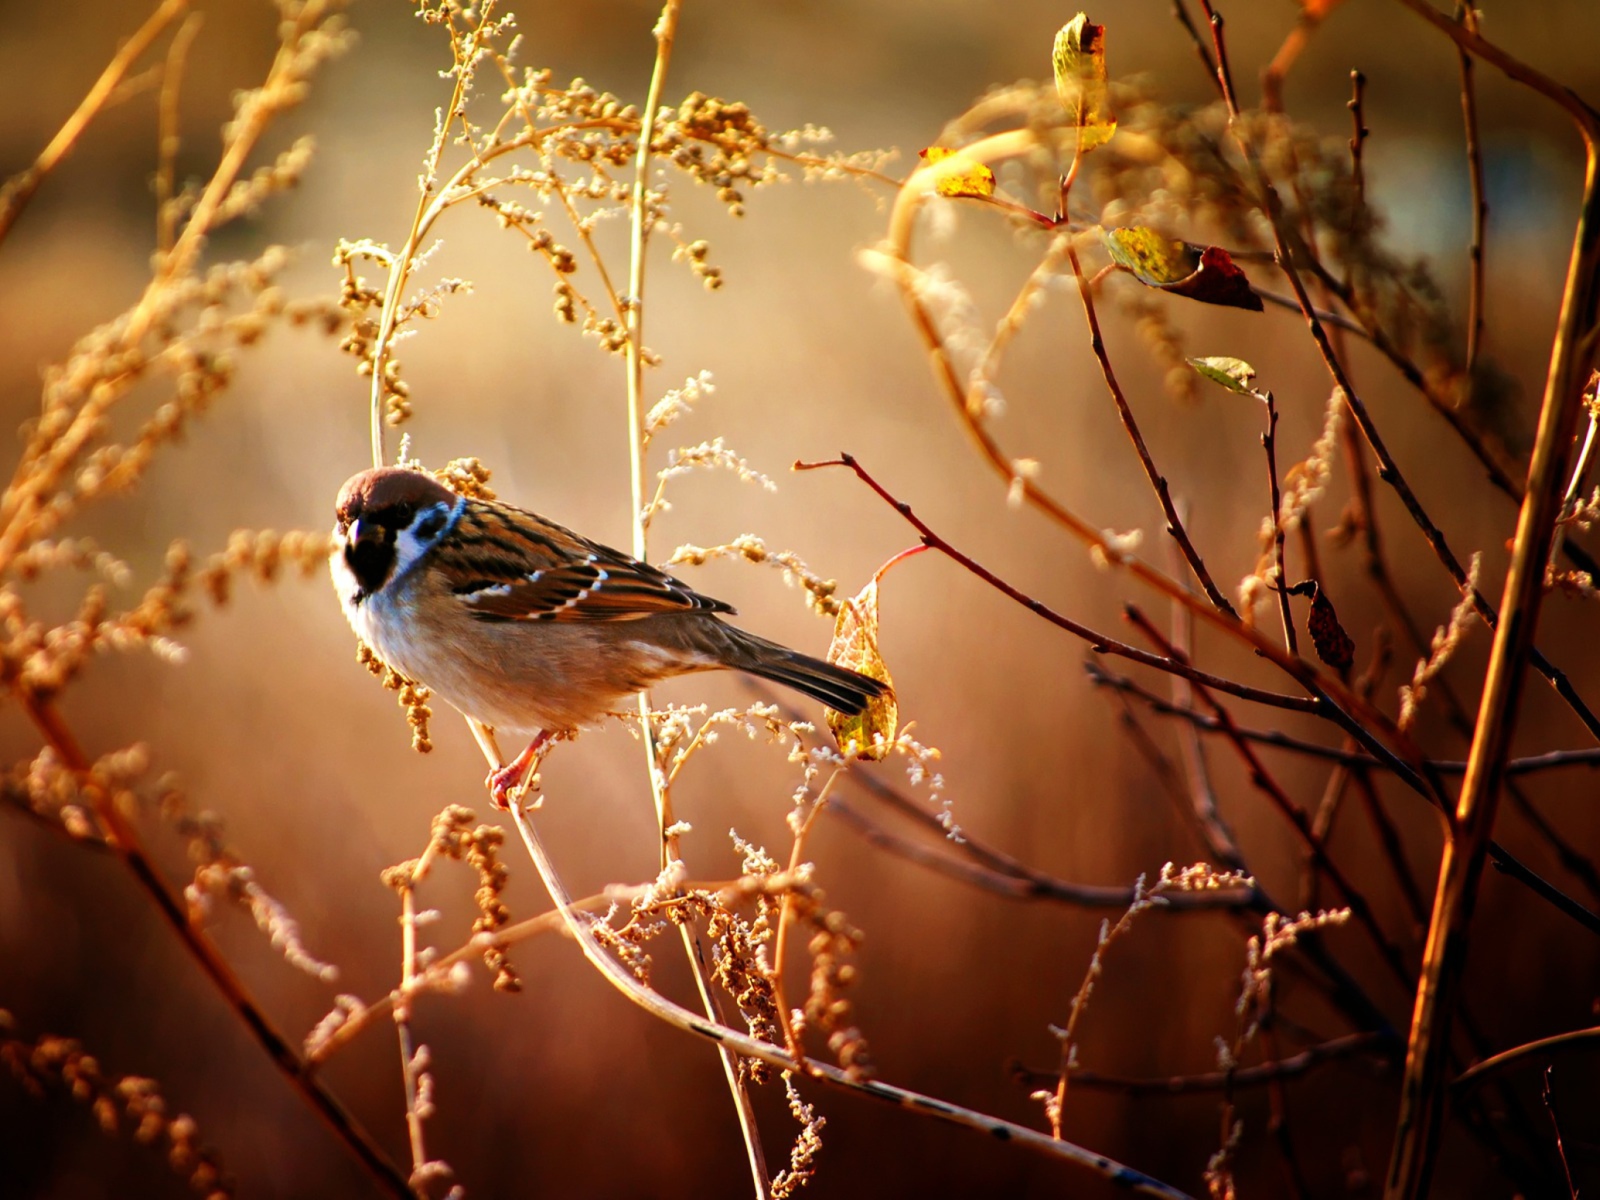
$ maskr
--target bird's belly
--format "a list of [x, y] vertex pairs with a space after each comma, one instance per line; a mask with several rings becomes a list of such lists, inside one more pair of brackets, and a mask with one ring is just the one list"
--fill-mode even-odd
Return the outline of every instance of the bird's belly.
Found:
[[625, 665], [615, 646], [584, 625], [535, 622], [483, 622], [462, 613], [459, 629], [427, 628], [409, 597], [391, 597], [379, 594], [352, 608], [348, 616], [357, 634], [393, 669], [425, 686], [464, 714], [504, 732], [575, 729], [619, 708], [624, 698], [660, 677], [677, 673], [684, 667], [662, 662], [662, 670], [639, 677], [636, 660]]

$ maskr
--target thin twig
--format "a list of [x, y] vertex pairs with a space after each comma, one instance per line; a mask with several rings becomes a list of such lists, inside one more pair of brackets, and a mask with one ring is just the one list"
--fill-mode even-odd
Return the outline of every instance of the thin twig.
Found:
[[1600, 1042], [1600, 1025], [1535, 1040], [1500, 1052], [1481, 1061], [1459, 1075], [1451, 1085], [1452, 1089], [1459, 1092], [1482, 1083], [1490, 1077], [1522, 1063], [1526, 1060], [1538, 1058], [1575, 1046], [1582, 1046], [1592, 1042]]
[[1090, 335], [1090, 344], [1125, 431], [1133, 445], [1145, 475], [1157, 497], [1167, 521], [1167, 532], [1177, 544], [1189, 568], [1213, 605], [1220, 611], [1232, 617], [1237, 617], [1236, 611], [1213, 582], [1202, 558], [1192, 543], [1172, 499], [1167, 481], [1155, 465], [1109, 359], [1097, 317], [1090, 286], [1084, 275], [1076, 250], [1068, 239], [1067, 255], [1078, 283], [1078, 289]]
[[[424, 1135], [425, 1113], [420, 1094], [420, 1069], [411, 1029], [410, 989], [416, 977], [416, 913], [412, 887], [409, 883], [401, 889], [402, 909], [402, 947], [401, 1000], [393, 1006], [393, 1018], [397, 1032], [405, 1094], [408, 1141], [412, 1157], [412, 1179], [420, 1182], [429, 1163], [426, 1151]], [[420, 875], [422, 868], [420, 862], [415, 875]]]
[[1285, 562], [1285, 535], [1283, 524], [1280, 488], [1276, 457], [1276, 433], [1278, 413], [1272, 391], [1264, 391], [1263, 398], [1268, 412], [1268, 428], [1261, 438], [1268, 469], [1273, 530], [1275, 580], [1273, 589], [1277, 594], [1286, 647], [1289, 654], [1298, 655], [1297, 639], [1290, 607]]
[[1370, 132], [1364, 122], [1364, 92], [1366, 78], [1360, 70], [1352, 70], [1350, 76], [1352, 87], [1352, 99], [1346, 103], [1352, 117], [1352, 135], [1349, 141], [1353, 185], [1358, 209], [1365, 207], [1364, 145]]
[[[1355, 1033], [1320, 1043], [1289, 1057], [1232, 1070], [1146, 1079], [1117, 1076], [1084, 1069], [1072, 1070], [1071, 1079], [1073, 1086], [1120, 1093], [1132, 1096], [1187, 1095], [1217, 1092], [1232, 1087], [1250, 1087], [1263, 1086], [1274, 1080], [1292, 1079], [1306, 1074], [1318, 1065], [1371, 1052], [1386, 1057], [1399, 1050], [1392, 1037], [1379, 1033]], [[1013, 1075], [1022, 1085], [1031, 1089], [1048, 1085], [1055, 1081], [1055, 1071], [1017, 1069]]]
[[[1217, 861], [1233, 869], [1250, 873], [1235, 834], [1222, 816], [1198, 729], [1188, 723], [1181, 728], [1179, 737], [1188, 785], [1189, 803], [1184, 807], [1202, 842]], [[1192, 659], [1194, 637], [1194, 616], [1186, 606], [1175, 603], [1171, 605], [1171, 642], [1178, 654]], [[1194, 688], [1188, 679], [1175, 675], [1170, 678], [1172, 705], [1177, 710], [1193, 714]], [[1092, 675], [1099, 666], [1092, 660], [1085, 660]], [[1131, 710], [1127, 718], [1132, 722]]]
[[1222, 85], [1217, 75], [1216, 66], [1206, 41], [1196, 26], [1183, 0], [1173, 0], [1172, 9], [1175, 18], [1186, 32], [1201, 64], [1210, 81], [1217, 87], [1220, 95]]
[[1553, 1065], [1547, 1065], [1542, 1076], [1541, 1096], [1549, 1117], [1554, 1134], [1555, 1142], [1571, 1200], [1579, 1200], [1579, 1192], [1574, 1182], [1554, 1102], [1552, 1086]]
[[[1466, 48], [1458, 47], [1461, 101], [1472, 210], [1471, 240], [1469, 247], [1469, 276], [1467, 334], [1464, 369], [1470, 380], [1478, 361], [1484, 323], [1485, 278], [1484, 274], [1485, 232], [1488, 210], [1485, 193], [1483, 160], [1480, 142], [1473, 60]], [[1472, 3], [1457, 1], [1456, 18], [1466, 28], [1475, 34], [1478, 30], [1478, 15]]]
[[203, 22], [203, 14], [191, 13], [179, 28], [169, 46], [162, 77], [162, 84], [159, 101], [158, 164], [155, 180], [158, 252], [167, 253], [172, 249], [176, 236], [177, 209], [174, 198], [175, 161], [181, 142], [178, 101], [189, 50]]

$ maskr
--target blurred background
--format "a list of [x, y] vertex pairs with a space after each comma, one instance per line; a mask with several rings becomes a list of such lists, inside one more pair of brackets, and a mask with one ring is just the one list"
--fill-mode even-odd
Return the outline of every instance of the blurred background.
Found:
[[[1124, 600], [1167, 614], [1031, 512], [1012, 508], [943, 405], [897, 296], [855, 261], [885, 230], [885, 189], [792, 183], [748, 194], [742, 220], [681, 180], [671, 204], [688, 237], [705, 237], [727, 286], [711, 295], [657, 242], [647, 289], [648, 397], [708, 369], [718, 390], [654, 449], [721, 436], [781, 484], [772, 495], [717, 473], [676, 480], [652, 553], [756, 533], [854, 590], [912, 534], [845, 472], [787, 473], [788, 463], [850, 451], [942, 533], [1030, 594], [1119, 637]], [[376, 1000], [399, 978], [398, 904], [378, 872], [423, 850], [431, 816], [451, 801], [487, 814], [482, 761], [463, 724], [439, 705], [431, 756], [414, 755], [394, 701], [365, 674], [330, 587], [322, 577], [239, 592], [184, 633], [186, 665], [137, 656], [100, 659], [63, 704], [92, 755], [138, 741], [227, 827], [229, 843], [300, 921], [308, 949], [342, 971], [334, 990], [288, 969], [239, 912], [221, 912], [213, 934], [270, 1015], [295, 1039], [327, 1012], [335, 990]], [[559, 938], [514, 949], [526, 990], [495, 995], [480, 971], [464, 996], [420, 1002], [415, 1035], [432, 1048], [438, 1112], [427, 1138], [472, 1195], [735, 1196], [746, 1188], [743, 1153], [714, 1052], [633, 1010]], [[1076, 881], [1117, 885], [1204, 854], [1082, 665], [1087, 650], [932, 554], [900, 566], [884, 585], [882, 644], [916, 735], [941, 749], [946, 794], [961, 825], [1042, 870]], [[263, 1058], [118, 864], [0, 810], [0, 1001], [26, 1031], [79, 1037], [109, 1071], [155, 1076], [251, 1196], [359, 1196], [376, 1189]], [[885, 854], [824, 816], [807, 848], [828, 899], [866, 933], [854, 1003], [883, 1079], [1039, 1128], [1042, 1117], [1007, 1063], [1048, 1067], [1104, 913], [998, 898]], [[475, 210], [449, 216], [427, 274], [474, 281], [399, 349], [414, 402], [413, 451], [431, 466], [471, 453], [493, 468], [499, 494], [617, 546], [629, 543], [623, 363], [552, 319], [549, 270]], [[1076, 11], [1039, 3], [691, 3], [685, 6], [666, 96], [698, 91], [746, 102], [769, 129], [827, 125], [841, 150], [898, 147], [895, 174], [990, 85], [1047, 76], [1052, 35]], [[137, 489], [75, 523], [153, 582], [173, 537], [209, 553], [236, 528], [326, 529], [340, 482], [368, 463], [367, 388], [331, 337], [279, 328], [240, 361], [236, 384]], [[212, 244], [214, 260], [289, 245], [292, 296], [335, 294], [337, 238], [403, 242], [449, 61], [446, 41], [398, 4], [353, 6], [359, 41], [269, 139], [270, 150], [310, 131], [318, 153], [302, 187]], [[139, 295], [154, 244], [154, 90], [104, 113], [0, 248], [0, 423], [13, 428], [38, 411], [40, 371]], [[1368, 186], [1401, 256], [1429, 256], [1454, 312], [1464, 313], [1470, 212], [1453, 48], [1396, 5], [1354, 0], [1333, 12], [1288, 81], [1286, 109], [1334, 139], [1348, 137], [1349, 70], [1367, 74]], [[1478, 71], [1490, 210], [1487, 353], [1517, 384], [1504, 425], [1520, 456], [1535, 414], [1580, 191], [1580, 144], [1556, 110], [1485, 68]], [[1164, 564], [1160, 515], [1104, 391], [1075, 298], [1063, 289], [1034, 314], [1001, 379], [1010, 404], [996, 431], [1010, 453], [1040, 460], [1040, 481], [1097, 526], [1146, 531], [1145, 555]], [[1083, 1066], [1131, 1077], [1208, 1071], [1232, 1025], [1243, 939], [1225, 916], [1150, 914], [1113, 950], [1082, 1030]], [[1225, 591], [1253, 568], [1266, 499], [1256, 406], [1213, 389], [1191, 406], [1169, 401], [1133, 327], [1104, 305], [1108, 345], [1156, 460], [1193, 512], [1191, 532]], [[831, 1092], [807, 1089], [828, 1119], [815, 1196], [1102, 1195], [1096, 1179], [1020, 1150]], [[1466, 992], [1493, 1049], [1591, 1023], [1600, 959], [1589, 937], [1489, 871], [1475, 921]], [[637, 742], [614, 723], [560, 749], [544, 770], [543, 828], [574, 895], [655, 874], [654, 820]], [[43, 6], [0, 0], [0, 176], [31, 163], [144, 13], [109, 0]], [[108, 1139], [61, 1093], [40, 1102], [0, 1079], [0, 1197], [181, 1196], [186, 1186], [130, 1138]], [[1372, 354], [1356, 353], [1355, 376], [1409, 478], [1462, 557], [1483, 550], [1485, 591], [1497, 597], [1515, 514], [1438, 417]], [[1358, 1058], [1322, 1068], [1289, 1087], [1289, 1124], [1311, 1195], [1370, 1195], [1388, 1160], [1397, 1073]], [[678, 799], [694, 876], [735, 874], [729, 827], [785, 857], [792, 771], [775, 751], [726, 741], [687, 771]], [[1218, 1096], [1132, 1098], [1074, 1089], [1065, 1135], [1193, 1192], [1219, 1139]], [[520, 61], [642, 101], [653, 56], [653, 5], [602, 1], [522, 7]], [[1329, 385], [1296, 316], [1172, 307], [1192, 353], [1247, 357], [1282, 401], [1279, 462], [1303, 459], [1320, 428]], [[209, 5], [183, 93], [179, 178], [209, 174], [232, 92], [262, 78], [275, 47], [276, 10], [255, 1]], [[1600, 12], [1590, 0], [1489, 6], [1483, 32], [1586, 97], [1600, 97]], [[1111, 68], [1178, 102], [1208, 103], [1212, 91], [1166, 3], [1105, 11]], [[1031, 268], [1041, 244], [962, 208], [923, 253], [955, 262], [988, 324]], [[684, 572], [692, 586], [736, 604], [747, 627], [819, 654], [831, 632], [771, 570], [724, 562]], [[395, 1036], [384, 1024], [333, 1059], [324, 1078], [398, 1161], [407, 1157]], [[1211, 754], [1223, 808], [1264, 884], [1293, 896], [1301, 866], [1296, 842], [1220, 745]], [[1400, 590], [1429, 629], [1456, 601], [1449, 579], [1387, 493], [1379, 508]], [[1554, 1075], [1568, 1154], [1581, 1179], [1600, 1180], [1600, 1113], [1582, 1085], [1596, 1062], [1574, 1053]], [[1421, 947], [1364, 825], [1347, 819], [1333, 844], [1414, 964]], [[1587, 696], [1598, 695], [1593, 606], [1555, 596], [1540, 639]], [[1228, 11], [1231, 52], [1246, 100], [1297, 13], [1282, 3]], [[1538, 807], [1582, 851], [1597, 847], [1594, 776], [1582, 770], [1535, 777]], [[1242, 1194], [1284, 1194], [1265, 1094], [1240, 1097]], [[1382, 613], [1351, 547], [1322, 566], [1363, 664]], [[1503, 1197], [1514, 1187], [1483, 1149], [1452, 1126], [1435, 1194]], [[1533, 678], [1524, 703], [1520, 753], [1585, 745], [1578, 722]], [[443, 914], [428, 936], [453, 949], [475, 916], [470, 875], [447, 864], [420, 894]], [[1440, 844], [1434, 816], [1394, 786], [1385, 792], [1428, 896]], [[1354, 930], [1328, 938], [1400, 1029], [1411, 1008]], [[750, 698], [735, 678], [678, 680], [657, 699], [727, 706]], [[769, 1158], [781, 1165], [793, 1127], [774, 1088], [758, 1098]], [[1326, 769], [1280, 755], [1280, 780], [1306, 806], [1321, 796]], [[1511, 813], [1498, 836], [1570, 890], [1575, 886]], [[31, 759], [38, 737], [12, 706], [0, 710], [4, 762]], [[548, 906], [520, 853], [507, 853], [516, 916]], [[1471, 701], [1488, 643], [1480, 628], [1449, 675]], [[177, 839], [151, 821], [148, 835], [175, 886], [188, 874]], [[1236, 649], [1200, 642], [1210, 665], [1269, 683]], [[72, 580], [37, 594], [38, 611], [64, 620], [81, 588]], [[1434, 712], [1419, 735], [1442, 758], [1466, 749]], [[660, 985], [687, 995], [675, 942], [655, 951]], [[1322, 1037], [1348, 1031], [1311, 996], [1298, 1013]], [[1414, 660], [1403, 645], [1378, 697], [1388, 711]], [[1329, 731], [1238, 706], [1240, 719], [1331, 739]], [[1512, 1080], [1532, 1119], [1545, 1123], [1531, 1070]], [[1318, 520], [1331, 526], [1348, 493], [1341, 466]], [[1149, 719], [1154, 736], [1176, 758], [1175, 730]]]

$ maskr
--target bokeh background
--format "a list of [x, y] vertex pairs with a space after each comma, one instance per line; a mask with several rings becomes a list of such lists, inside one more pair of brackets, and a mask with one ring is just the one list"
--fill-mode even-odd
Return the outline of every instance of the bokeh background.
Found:
[[[853, 589], [910, 538], [907, 528], [844, 473], [787, 474], [789, 462], [850, 450], [946, 535], [1031, 594], [1112, 633], [1130, 586], [1006, 497], [942, 406], [896, 296], [854, 260], [884, 229], [881, 190], [791, 183], [749, 196], [742, 221], [682, 183], [673, 211], [725, 271], [727, 287], [710, 295], [659, 246], [648, 285], [647, 342], [664, 356], [649, 395], [709, 369], [718, 389], [670, 443], [721, 436], [781, 483], [774, 496], [716, 474], [678, 480], [654, 552], [755, 532]], [[230, 843], [299, 920], [311, 951], [341, 967], [338, 990], [376, 999], [398, 976], [397, 904], [378, 872], [423, 849], [431, 816], [449, 801], [485, 808], [481, 759], [463, 724], [441, 710], [431, 756], [413, 755], [393, 700], [362, 671], [330, 588], [320, 579], [252, 588], [184, 633], [188, 663], [107, 656], [64, 702], [93, 754], [138, 740], [227, 826]], [[622, 1001], [563, 939], [545, 938], [514, 951], [526, 990], [423, 1000], [416, 1034], [433, 1049], [438, 1109], [428, 1140], [473, 1195], [737, 1196], [746, 1170], [715, 1054]], [[1085, 649], [930, 554], [897, 568], [885, 587], [882, 643], [918, 736], [942, 749], [946, 790], [959, 823], [1044, 870], [1082, 882], [1119, 883], [1202, 854], [1082, 665]], [[0, 1001], [26, 1030], [79, 1037], [110, 1071], [156, 1076], [173, 1106], [193, 1114], [247, 1196], [362, 1196], [373, 1186], [264, 1060], [118, 864], [0, 811]], [[885, 855], [824, 817], [809, 848], [828, 898], [866, 932], [854, 1002], [883, 1078], [1019, 1121], [1041, 1122], [1006, 1063], [1048, 1065], [1103, 914], [1000, 899]], [[628, 544], [623, 365], [551, 318], [549, 271], [477, 212], [457, 212], [429, 269], [475, 283], [400, 349], [416, 407], [413, 448], [429, 464], [472, 453], [493, 468], [500, 494], [619, 546]], [[745, 100], [770, 129], [827, 125], [841, 148], [899, 147], [896, 172], [988, 86], [1047, 74], [1052, 34], [1073, 12], [1043, 3], [692, 3], [686, 6], [667, 91]], [[173, 537], [209, 552], [237, 528], [326, 528], [338, 484], [367, 463], [366, 388], [332, 338], [281, 329], [241, 360], [237, 383], [132, 495], [101, 506], [77, 524], [152, 580]], [[336, 238], [403, 241], [448, 62], [445, 42], [397, 3], [353, 6], [360, 41], [274, 136], [314, 133], [318, 156], [302, 187], [215, 243], [218, 258], [288, 244], [292, 295], [333, 293]], [[0, 248], [0, 425], [37, 412], [40, 370], [138, 294], [153, 246], [154, 92], [105, 113]], [[1287, 109], [1335, 138], [1347, 136], [1348, 71], [1368, 75], [1368, 184], [1401, 254], [1430, 256], [1454, 311], [1463, 312], [1469, 211], [1453, 50], [1395, 4], [1353, 0], [1332, 14], [1289, 81]], [[1478, 72], [1491, 216], [1487, 351], [1518, 385], [1504, 422], [1519, 452], [1535, 412], [1579, 189], [1578, 140], [1556, 112], [1486, 69]], [[1005, 370], [1007, 449], [1041, 461], [1041, 480], [1098, 525], [1143, 530], [1158, 562], [1160, 519], [1090, 357], [1078, 304], [1063, 290], [1038, 311]], [[1231, 1032], [1242, 946], [1224, 917], [1151, 915], [1113, 953], [1084, 1027], [1084, 1065], [1140, 1077], [1211, 1069], [1214, 1036]], [[1224, 585], [1252, 569], [1265, 498], [1255, 408], [1218, 391], [1187, 407], [1168, 400], [1131, 327], [1108, 312], [1108, 343], [1157, 460], [1193, 511], [1192, 533]], [[842, 1095], [813, 1092], [828, 1120], [816, 1196], [1095, 1195], [1096, 1180], [1027, 1153]], [[1590, 1022], [1600, 969], [1593, 942], [1490, 872], [1474, 928], [1467, 992], [1495, 1048]], [[31, 162], [143, 12], [108, 0], [36, 5], [0, 2], [0, 175]], [[574, 894], [654, 874], [654, 821], [636, 742], [613, 725], [562, 748], [546, 768], [543, 827]], [[186, 1188], [131, 1138], [109, 1139], [66, 1097], [37, 1101], [0, 1079], [0, 1197], [180, 1196]], [[1460, 551], [1484, 550], [1486, 589], [1496, 595], [1515, 514], [1425, 405], [1372, 356], [1356, 356], [1357, 379], [1413, 483]], [[1396, 1073], [1360, 1059], [1324, 1068], [1291, 1086], [1289, 1119], [1313, 1195], [1366, 1194], [1386, 1164]], [[729, 743], [698, 759], [678, 797], [696, 875], [735, 870], [726, 828], [785, 853], [790, 770], [773, 751]], [[1067, 1134], [1191, 1191], [1219, 1139], [1217, 1097], [1130, 1099], [1080, 1090], [1069, 1100]], [[653, 52], [650, 4], [600, 1], [523, 6], [521, 60], [641, 100]], [[1283, 402], [1280, 461], [1302, 458], [1320, 427], [1328, 384], [1295, 317], [1176, 309], [1194, 352], [1247, 357]], [[262, 77], [274, 46], [275, 10], [255, 0], [211, 5], [188, 73], [180, 177], [208, 170], [232, 91]], [[1600, 96], [1600, 11], [1588, 0], [1490, 6], [1484, 32], [1585, 96]], [[1114, 75], [1144, 74], [1174, 101], [1207, 102], [1210, 89], [1166, 3], [1104, 10]], [[820, 653], [830, 632], [772, 570], [717, 563], [686, 575], [765, 634]], [[398, 1052], [384, 1025], [333, 1060], [325, 1079], [397, 1158], [406, 1158]], [[333, 991], [286, 968], [240, 913], [222, 913], [214, 935], [274, 1019], [296, 1036], [328, 1010]], [[990, 321], [1038, 249], [980, 212], [959, 211], [930, 255], [954, 261]], [[1300, 859], [1290, 836], [1220, 749], [1213, 756], [1223, 804], [1264, 882], [1292, 894]], [[1387, 495], [1380, 508], [1401, 589], [1430, 628], [1455, 602], [1449, 580]], [[1600, 1117], [1585, 1094], [1592, 1061], [1575, 1054], [1556, 1072], [1568, 1152], [1583, 1178], [1600, 1179]], [[1286, 3], [1229, 12], [1231, 49], [1245, 93], [1297, 16]], [[1541, 640], [1590, 693], [1596, 676], [1593, 607], [1556, 597]], [[1539, 806], [1580, 848], [1596, 847], [1594, 778], [1582, 770], [1539, 780]], [[1419, 952], [1365, 828], [1348, 821], [1335, 844], [1412, 957]], [[1477, 1145], [1451, 1131], [1436, 1194], [1501, 1197], [1512, 1186]], [[1351, 549], [1323, 563], [1363, 661], [1381, 613]], [[473, 917], [470, 877], [445, 868], [425, 888], [435, 944], [453, 948]], [[1280, 1194], [1264, 1095], [1242, 1098], [1246, 1195]], [[1581, 729], [1536, 680], [1528, 688], [1520, 750], [1582, 745]], [[1395, 788], [1390, 800], [1426, 885], [1440, 846], [1433, 818]], [[1331, 937], [1402, 1029], [1410, 1008], [1350, 930]], [[734, 678], [702, 677], [661, 689], [661, 699], [729, 705], [749, 698]], [[4, 762], [36, 754], [35, 734], [11, 706], [0, 710]], [[781, 1163], [791, 1128], [777, 1093], [760, 1098], [769, 1156]], [[544, 908], [532, 870], [510, 853], [514, 913]], [[1320, 795], [1325, 772], [1282, 759], [1282, 777], [1304, 804]], [[1469, 697], [1488, 642], [1480, 630], [1451, 671]], [[1510, 816], [1500, 836], [1570, 886]], [[150, 836], [175, 883], [186, 869], [174, 838], [153, 826]], [[662, 942], [657, 978], [683, 993], [679, 954]], [[1421, 730], [1439, 755], [1464, 752], [1435, 716]], [[1227, 669], [1261, 676], [1232, 650], [1201, 643]], [[1324, 1036], [1343, 1031], [1310, 1000], [1301, 1013]], [[1544, 1120], [1530, 1074], [1514, 1081], [1535, 1119]], [[1346, 492], [1341, 472], [1322, 511], [1329, 525]]]

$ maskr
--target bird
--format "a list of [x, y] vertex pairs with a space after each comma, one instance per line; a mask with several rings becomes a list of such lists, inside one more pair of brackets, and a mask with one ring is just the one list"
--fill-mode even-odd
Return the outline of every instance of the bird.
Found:
[[729, 668], [788, 686], [850, 717], [890, 690], [884, 681], [794, 651], [725, 622], [734, 607], [694, 590], [664, 571], [523, 509], [494, 500], [458, 495], [423, 470], [382, 466], [353, 475], [337, 493], [331, 572], [343, 611], [357, 636], [388, 666], [443, 698], [464, 715], [497, 731], [532, 735], [527, 748], [485, 780], [494, 804], [505, 809], [552, 742], [615, 711], [620, 701], [672, 676]]

